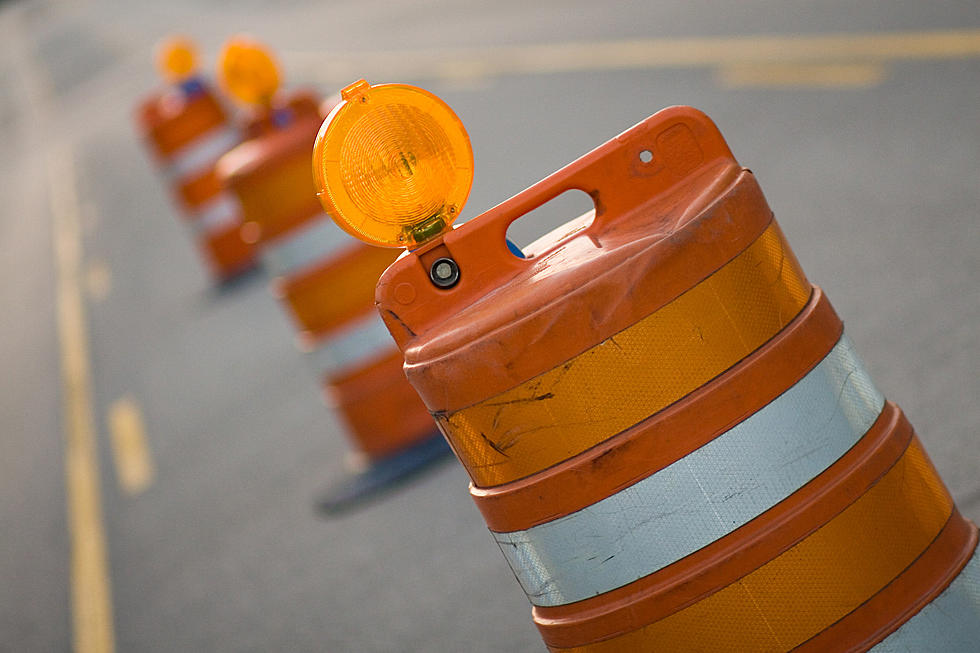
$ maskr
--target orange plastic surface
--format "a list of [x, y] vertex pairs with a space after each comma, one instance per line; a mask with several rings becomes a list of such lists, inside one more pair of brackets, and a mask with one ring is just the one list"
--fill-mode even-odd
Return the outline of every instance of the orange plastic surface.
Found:
[[348, 432], [356, 448], [371, 458], [379, 458], [395, 453], [432, 435], [435, 431], [435, 425], [416, 394], [405, 378], [401, 367], [403, 359], [397, 350], [393, 349], [372, 363], [356, 370], [352, 370], [326, 380], [326, 393], [339, 410], [349, 428]]
[[[711, 121], [698, 112], [682, 106], [661, 112], [510, 200], [450, 232], [441, 241], [408, 254], [395, 263], [378, 283], [377, 299], [385, 321], [406, 357], [406, 372], [431, 411], [453, 412], [508, 390], [576, 356], [660, 308], [727, 263], [757, 239], [773, 217], [752, 175], [737, 165]], [[555, 241], [539, 243], [538, 254], [528, 260], [516, 258], [506, 247], [505, 232], [511, 221], [570, 188], [583, 189], [597, 202], [598, 211], [592, 224]], [[428, 278], [428, 263], [436, 256], [450, 256], [460, 264], [460, 282], [450, 290], [436, 288]], [[654, 158], [646, 164], [639, 158], [642, 151], [654, 151]]]
[[[715, 273], [662, 308], [562, 364], [532, 378], [510, 390], [453, 413], [436, 413], [437, 421], [478, 488], [499, 485], [533, 474], [578, 454], [639, 423], [693, 391], [742, 360], [781, 331], [804, 307], [812, 291], [775, 222], [752, 245]], [[461, 369], [469, 361], [460, 360]]]

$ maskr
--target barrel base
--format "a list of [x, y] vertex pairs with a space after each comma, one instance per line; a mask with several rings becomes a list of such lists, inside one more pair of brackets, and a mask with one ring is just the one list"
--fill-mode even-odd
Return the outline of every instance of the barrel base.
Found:
[[400, 452], [380, 459], [371, 461], [367, 467], [337, 480], [326, 489], [317, 500], [316, 507], [320, 514], [327, 517], [333, 517], [354, 509], [385, 491], [389, 490], [410, 479], [437, 463], [450, 458], [451, 450], [443, 437], [438, 431], [431, 436], [413, 445]]
[[257, 260], [250, 260], [234, 267], [213, 271], [212, 270], [211, 277], [213, 284], [220, 289], [232, 289], [242, 285], [247, 285], [254, 281], [267, 278], [261, 265]]
[[246, 266], [239, 269], [232, 273], [222, 275], [212, 274], [209, 292], [216, 299], [236, 292], [255, 283], [267, 282], [268, 278], [261, 261], [254, 261]]

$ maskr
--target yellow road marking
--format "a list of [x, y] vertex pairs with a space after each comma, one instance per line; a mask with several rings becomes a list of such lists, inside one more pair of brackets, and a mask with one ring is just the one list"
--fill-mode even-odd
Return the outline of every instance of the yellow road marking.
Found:
[[108, 419], [112, 447], [118, 482], [123, 491], [131, 495], [138, 495], [147, 489], [154, 481], [155, 470], [147, 442], [142, 414], [138, 404], [128, 395], [112, 403], [109, 410]]
[[101, 493], [91, 386], [86, 316], [81, 285], [81, 230], [74, 164], [71, 151], [59, 143], [54, 146], [47, 126], [56, 123], [51, 104], [52, 90], [48, 81], [33, 59], [34, 48], [28, 41], [23, 12], [9, 11], [0, 16], [0, 34], [8, 47], [9, 67], [20, 78], [21, 92], [15, 93], [32, 119], [23, 127], [29, 142], [38, 150], [46, 151], [45, 170], [48, 180], [54, 254], [56, 315], [60, 357], [65, 447], [65, 481], [67, 524], [70, 548], [70, 605], [72, 625], [72, 648], [75, 653], [113, 653], [115, 647], [112, 605], [105, 532], [101, 504]]
[[882, 33], [878, 32], [807, 35], [775, 35], [627, 40], [372, 52], [285, 51], [281, 56], [288, 70], [302, 78], [340, 86], [360, 77], [382, 81], [404, 79], [469, 79], [502, 75], [663, 68], [717, 68], [736, 64], [819, 63], [884, 63], [908, 60], [942, 60], [980, 57], [980, 29]]
[[739, 64], [718, 68], [717, 76], [722, 85], [730, 88], [743, 87], [807, 87], [816, 88], [839, 87], [866, 87], [881, 83], [886, 77], [885, 66], [879, 63], [865, 64], [792, 64]]
[[105, 531], [101, 503], [101, 492], [90, 372], [86, 315], [81, 286], [81, 236], [74, 166], [71, 153], [64, 151], [50, 159], [49, 182], [56, 267], [56, 302], [61, 363], [65, 432], [65, 466], [68, 522], [71, 551], [71, 604], [73, 627], [73, 650], [77, 653], [112, 653], [114, 649], [113, 614]]
[[85, 285], [89, 295], [93, 299], [100, 302], [105, 300], [111, 291], [112, 285], [112, 279], [109, 267], [105, 260], [101, 259], [96, 259], [89, 262], [85, 271]]

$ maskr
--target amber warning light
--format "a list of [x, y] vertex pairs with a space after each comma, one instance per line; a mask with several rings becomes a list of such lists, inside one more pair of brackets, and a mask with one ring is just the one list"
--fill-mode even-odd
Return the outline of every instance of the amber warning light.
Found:
[[473, 156], [469, 138], [460, 120], [448, 105], [427, 91], [413, 86], [398, 84], [371, 85], [361, 80], [341, 90], [342, 100], [326, 118], [316, 138], [313, 155], [313, 171], [317, 194], [324, 208], [346, 232], [377, 246], [415, 248], [450, 230], [467, 199], [473, 180]]
[[196, 45], [189, 39], [182, 36], [172, 36], [159, 43], [156, 49], [156, 60], [157, 68], [162, 77], [169, 82], [179, 83], [193, 76], [196, 72], [198, 66]]
[[239, 35], [229, 40], [225, 45], [219, 57], [218, 68], [220, 81], [226, 92], [241, 103], [247, 105], [268, 106], [280, 85], [279, 67], [271, 52], [262, 44], [247, 36]]

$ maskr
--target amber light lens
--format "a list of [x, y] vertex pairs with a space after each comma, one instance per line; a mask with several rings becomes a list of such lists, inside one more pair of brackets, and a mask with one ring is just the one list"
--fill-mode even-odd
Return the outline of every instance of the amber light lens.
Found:
[[195, 44], [188, 38], [181, 36], [174, 36], [166, 39], [157, 45], [156, 59], [157, 67], [162, 77], [169, 82], [177, 83], [193, 75], [197, 68], [197, 50]]
[[272, 99], [280, 84], [279, 67], [269, 50], [261, 44], [246, 36], [238, 36], [229, 40], [225, 45], [220, 55], [218, 65], [220, 83], [227, 93], [243, 104], [252, 105], [268, 104]]
[[427, 91], [410, 85], [392, 84], [373, 86], [362, 80], [342, 90], [342, 100], [325, 120], [314, 144], [313, 169], [317, 194], [325, 209], [343, 229], [366, 242], [380, 246], [413, 248], [447, 231], [462, 209], [471, 188], [473, 176], [473, 155], [468, 136], [460, 120], [448, 105]]

